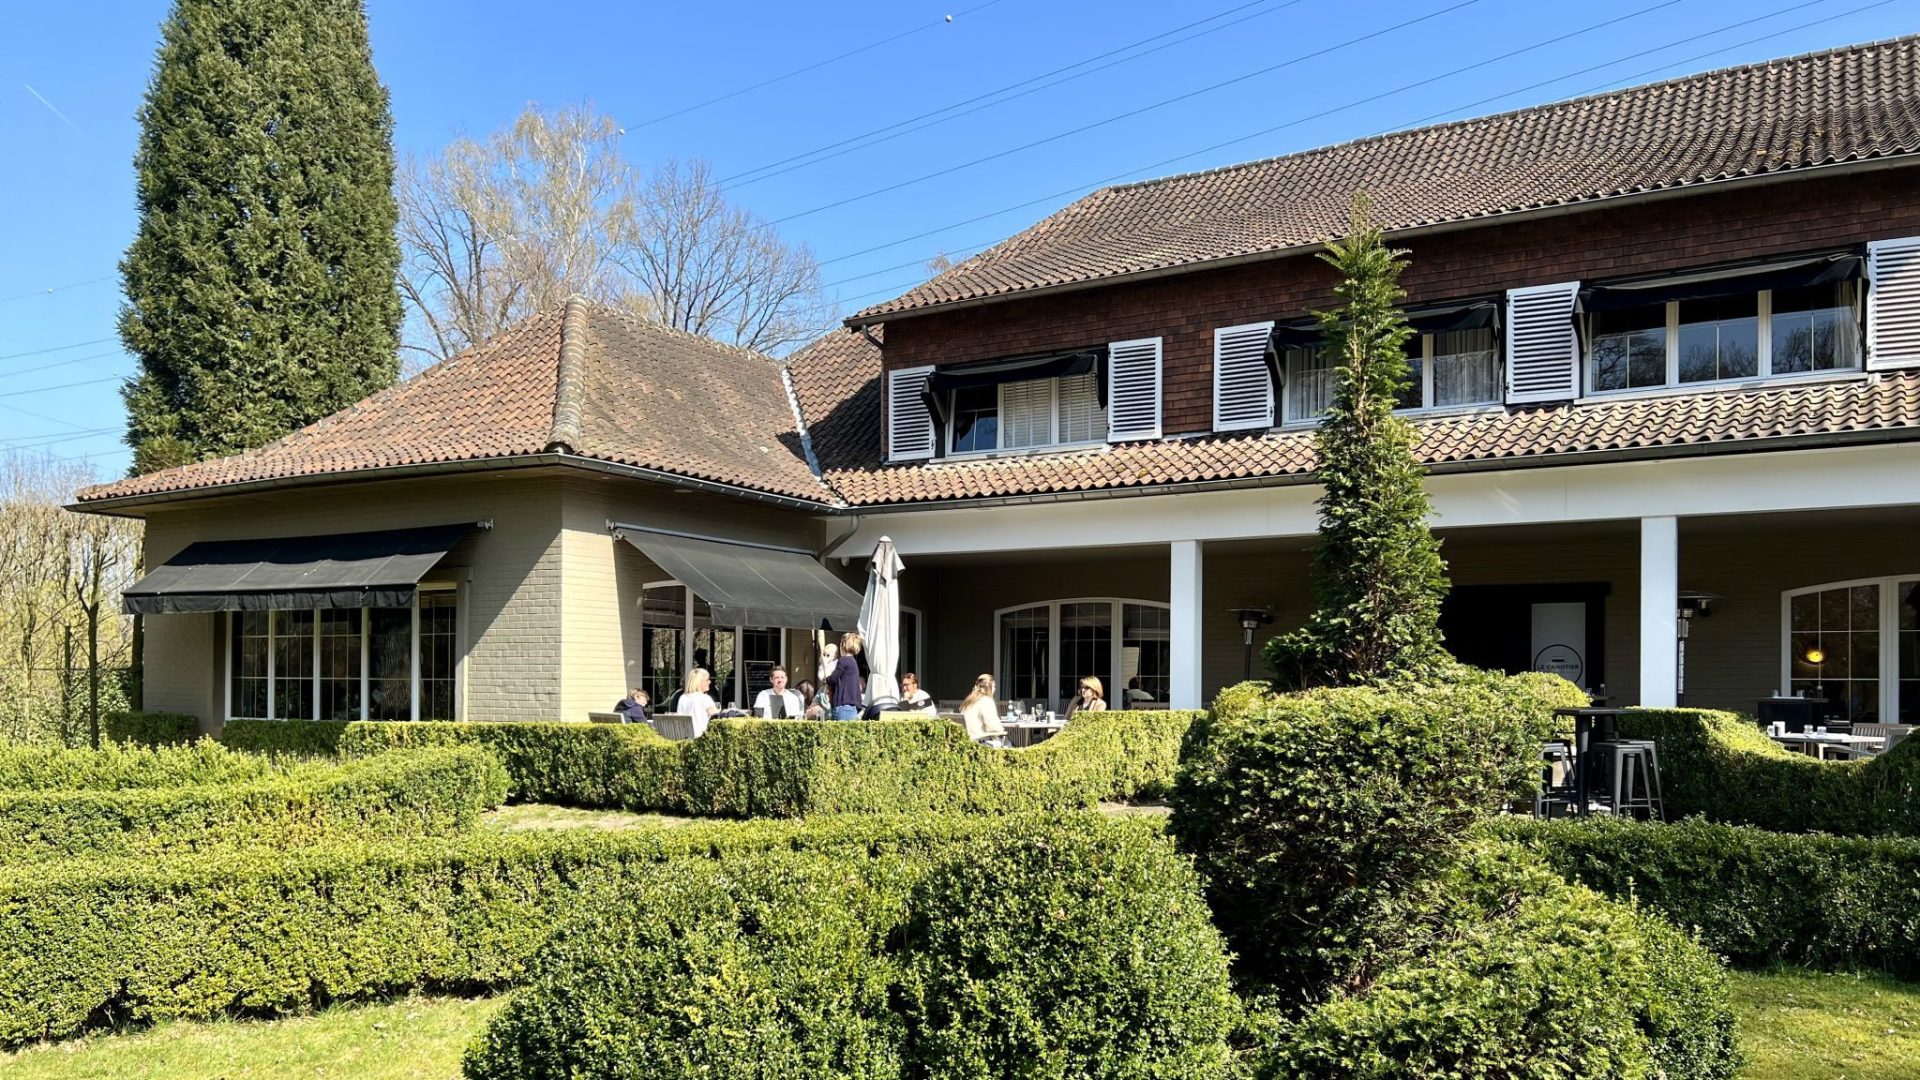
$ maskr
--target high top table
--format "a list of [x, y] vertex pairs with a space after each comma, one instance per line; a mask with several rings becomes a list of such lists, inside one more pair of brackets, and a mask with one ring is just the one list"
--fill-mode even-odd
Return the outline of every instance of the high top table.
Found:
[[1575, 742], [1574, 763], [1576, 803], [1576, 816], [1585, 816], [1589, 814], [1588, 783], [1589, 754], [1596, 725], [1606, 735], [1617, 736], [1617, 718], [1631, 710], [1619, 708], [1557, 708], [1554, 715], [1572, 717], [1575, 722]]

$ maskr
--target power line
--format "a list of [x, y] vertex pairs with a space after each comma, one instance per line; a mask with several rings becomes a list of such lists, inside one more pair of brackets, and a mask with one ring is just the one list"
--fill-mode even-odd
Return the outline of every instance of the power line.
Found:
[[[1217, 13], [1052, 70], [903, 120], [723, 178], [720, 182], [723, 187], [739, 188], [884, 143], [899, 137], [1013, 101], [1224, 30], [1259, 17], [1271, 15], [1304, 1], [1291, 0], [1205, 30], [1038, 86], [1034, 84], [1246, 10], [1266, 4], [1272, 0], [1252, 0]], [[1028, 86], [1032, 87], [998, 100], [987, 100]]]
[[[920, 258], [876, 270], [851, 276], [827, 283], [822, 288], [829, 289], [855, 281], [896, 271], [914, 266], [924, 266], [932, 258]], [[943, 251], [936, 254], [951, 257], [979, 251], [1000, 241], [994, 240]]]
[[0, 410], [4, 410], [62, 426], [75, 431], [81, 431], [90, 430], [77, 423], [30, 410], [0, 401]]
[[709, 99], [654, 117], [630, 126], [634, 129], [648, 127], [726, 101], [862, 54], [883, 46], [926, 31], [943, 27], [958, 18], [976, 13], [1000, 3], [1004, 0], [988, 0], [982, 3], [929, 23], [925, 23], [849, 50]]
[[113, 350], [84, 356], [16, 370], [0, 372], [0, 379], [65, 367], [97, 359], [125, 355], [121, 351]]
[[125, 382], [125, 376], [115, 375], [106, 377], [55, 385], [39, 387], [22, 390], [0, 392], [0, 397], [14, 397], [112, 382]]
[[108, 281], [113, 279], [112, 275], [108, 275], [66, 284], [0, 298], [0, 303], [7, 303], [30, 298], [44, 296], [72, 289]]
[[56, 352], [114, 341], [116, 337], [103, 338], [25, 351], [11, 354], [0, 355], [0, 360], [7, 360]]
[[[1089, 182], [1080, 184], [900, 238], [821, 260], [820, 265], [829, 265], [934, 236], [962, 227], [1075, 195], [1271, 133], [1313, 118], [1305, 117], [1293, 121]], [[1662, 51], [1821, 3], [1827, 0], [1806, 0], [1756, 17], [1745, 18], [1702, 33], [1674, 40], [1654, 48], [1629, 54], [1475, 102], [1453, 108], [1383, 130], [1380, 134], [1412, 127], [1441, 116], [1446, 116], [1490, 102]], [[1879, 1], [1700, 55], [1698, 59], [1842, 18], [1890, 3], [1894, 0]], [[1616, 18], [1508, 53], [1493, 59], [1507, 59], [1620, 20]], [[1436, 81], [1430, 77], [1366, 99], [1371, 101]], [[1451, 75], [1485, 66], [1492, 59], [1454, 70]], [[1355, 102], [1314, 115], [1323, 116], [1361, 103]], [[1693, 62], [1689, 60], [1675, 62], [1664, 67]]]
[[773, 220], [771, 224], [777, 225], [884, 194], [1026, 151], [1229, 87], [1317, 57], [1321, 57], [1480, 3], [1482, 0], [1458, 0], [1448, 6], [1385, 28], [1352, 38], [1329, 47], [1300, 54], [1279, 63], [1083, 125], [1026, 143], [863, 193], [847, 197]]

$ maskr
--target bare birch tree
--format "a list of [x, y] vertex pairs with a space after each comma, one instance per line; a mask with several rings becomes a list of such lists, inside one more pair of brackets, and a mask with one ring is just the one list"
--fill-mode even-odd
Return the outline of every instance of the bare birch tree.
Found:
[[512, 126], [483, 140], [457, 139], [437, 159], [408, 161], [398, 182], [403, 248], [402, 291], [418, 320], [410, 351], [429, 360], [443, 359], [574, 293], [685, 329], [755, 349], [772, 350], [803, 340], [830, 324], [832, 313], [823, 298], [818, 263], [805, 248], [786, 244], [772, 228], [729, 202], [703, 163], [668, 162], [646, 175], [623, 154], [624, 132], [613, 119], [580, 105], [546, 112], [531, 104]]
[[121, 592], [132, 582], [142, 533], [137, 524], [124, 519], [64, 512], [62, 587], [82, 623], [86, 648], [87, 722], [90, 745], [98, 750], [100, 743], [103, 628], [103, 622], [116, 619]]

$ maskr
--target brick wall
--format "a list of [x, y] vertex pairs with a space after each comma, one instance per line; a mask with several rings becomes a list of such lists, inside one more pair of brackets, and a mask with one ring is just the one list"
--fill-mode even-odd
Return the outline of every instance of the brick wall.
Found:
[[[1760, 186], [1704, 191], [1697, 195], [1410, 239], [1411, 264], [1403, 279], [1411, 304], [1484, 295], [1519, 286], [1653, 273], [1724, 261], [1780, 255], [1920, 233], [1920, 194], [1909, 169], [1809, 179]], [[1164, 431], [1170, 435], [1210, 429], [1212, 333], [1218, 327], [1271, 319], [1288, 320], [1333, 303], [1334, 272], [1312, 254], [1271, 261], [893, 320], [886, 327], [885, 362], [888, 368], [965, 361], [1153, 336], [1164, 337]]]

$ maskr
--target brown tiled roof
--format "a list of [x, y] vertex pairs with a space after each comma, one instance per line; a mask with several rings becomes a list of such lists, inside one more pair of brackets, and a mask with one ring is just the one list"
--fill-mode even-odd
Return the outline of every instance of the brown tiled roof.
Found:
[[1483, 118], [1390, 134], [1246, 164], [1104, 189], [899, 297], [868, 308], [848, 321], [862, 322], [947, 304], [1297, 248], [1341, 235], [1356, 191], [1370, 195], [1377, 225], [1392, 231], [1920, 151], [1920, 35], [1724, 70]]
[[[855, 331], [832, 331], [789, 357], [787, 363], [797, 400], [805, 420], [817, 461], [826, 475], [874, 464], [883, 458], [882, 430], [881, 365], [880, 349]], [[883, 332], [877, 327], [872, 332], [877, 339]]]
[[491, 460], [561, 450], [586, 458], [656, 470], [824, 504], [832, 496], [805, 463], [797, 424], [775, 359], [647, 322], [630, 315], [574, 300], [523, 321], [503, 334], [345, 410], [255, 450], [92, 487], [79, 492], [79, 502], [218, 489], [238, 484], [331, 476], [390, 468]]
[[[1503, 410], [1415, 420], [1418, 458], [1432, 468], [1468, 463], [1544, 464], [1571, 456], [1689, 447], [1713, 450], [1761, 449], [1782, 439], [1906, 429], [1907, 436], [1920, 437], [1920, 370], [1845, 381]], [[1310, 429], [1114, 445], [1091, 450], [979, 460], [888, 465], [878, 464], [878, 447], [849, 447], [845, 456], [821, 459], [827, 481], [853, 507], [944, 500], [961, 500], [1305, 476], [1316, 466]], [[868, 377], [855, 396], [877, 397], [878, 355], [861, 360]]]

